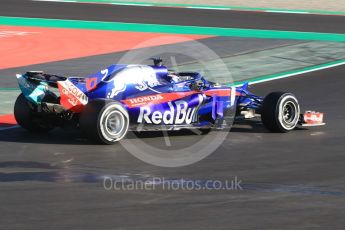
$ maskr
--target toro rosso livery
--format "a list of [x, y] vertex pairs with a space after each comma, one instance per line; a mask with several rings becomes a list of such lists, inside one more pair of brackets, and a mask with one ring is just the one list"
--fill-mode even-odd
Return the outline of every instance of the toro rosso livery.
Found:
[[298, 126], [308, 126], [323, 125], [323, 114], [309, 111], [301, 115], [298, 101], [293, 94], [281, 92], [274, 92], [264, 97], [254, 95], [248, 91], [248, 84], [238, 87], [221, 86], [216, 83], [208, 81], [198, 72], [187, 72], [173, 73], [161, 64], [161, 59], [154, 59], [154, 65], [113, 65], [95, 74], [85, 78], [73, 77], [68, 77], [46, 74], [40, 71], [31, 71], [17, 77], [22, 94], [18, 96], [14, 109], [15, 118], [20, 126], [32, 132], [47, 132], [58, 126], [70, 126], [78, 128], [91, 140], [107, 144], [115, 143], [123, 138], [129, 130], [158, 130], [199, 129], [205, 133], [212, 128], [221, 129], [229, 126], [231, 121], [235, 118], [251, 119], [260, 115], [265, 127], [274, 132], [287, 132]]

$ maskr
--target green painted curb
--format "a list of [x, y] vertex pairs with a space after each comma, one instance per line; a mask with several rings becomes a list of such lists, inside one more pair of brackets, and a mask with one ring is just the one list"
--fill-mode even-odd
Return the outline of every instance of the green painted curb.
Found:
[[86, 21], [76, 20], [63, 20], [51, 19], [31, 18], [9, 17], [4, 17], [0, 16], [0, 24], [4, 25], [23, 26], [51, 27], [56, 28], [92, 29], [99, 30], [127, 31], [138, 32], [147, 32], [173, 34], [190, 34], [199, 35], [222, 36], [247, 37], [259, 38], [278, 39], [310, 40], [325, 41], [345, 42], [345, 34], [344, 34], [309, 32], [283, 31], [270, 30], [248, 29], [230, 28], [208, 27], [186, 26], [170, 25], [148, 24], [113, 22]]
[[[310, 10], [292, 9], [274, 8], [254, 7], [234, 6], [228, 5], [230, 6], [218, 5], [206, 5], [184, 4], [168, 3], [146, 2], [139, 2], [123, 1], [101, 0], [74, 0], [75, 2], [86, 3], [106, 3], [124, 5], [150, 6], [173, 7], [195, 8], [202, 9], [236, 10], [253, 11], [277, 12], [296, 13], [308, 13], [317, 14], [340, 15], [345, 15], [345, 12], [339, 11], [314, 10]], [[58, 0], [64, 2], [68, 2], [68, 0], [64, 1], [65, 0]]]
[[19, 88], [0, 88], [0, 91], [12, 91], [21, 90]]

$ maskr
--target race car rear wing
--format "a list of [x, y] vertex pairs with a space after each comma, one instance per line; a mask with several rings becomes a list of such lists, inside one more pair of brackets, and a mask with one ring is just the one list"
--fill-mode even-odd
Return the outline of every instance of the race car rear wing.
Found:
[[46, 82], [49, 86], [57, 88], [57, 81], [64, 81], [68, 78], [67, 77], [55, 75], [50, 74], [46, 74], [42, 71], [30, 71], [25, 74], [27, 79], [33, 81], [37, 83], [42, 82]]
[[[43, 104], [49, 104], [49, 102], [45, 100], [46, 96], [50, 95], [59, 100], [59, 103], [56, 105], [61, 105], [63, 110], [69, 110], [76, 113], [81, 112], [84, 107], [88, 102], [88, 98], [82, 90], [75, 85], [72, 81], [79, 82], [84, 81], [84, 78], [69, 77], [57, 76], [59, 75], [46, 74], [41, 71], [30, 71], [23, 75], [19, 74], [16, 75], [18, 82], [20, 88], [25, 97], [30, 101], [36, 105], [40, 106]], [[59, 92], [56, 92], [50, 88], [57, 88]]]

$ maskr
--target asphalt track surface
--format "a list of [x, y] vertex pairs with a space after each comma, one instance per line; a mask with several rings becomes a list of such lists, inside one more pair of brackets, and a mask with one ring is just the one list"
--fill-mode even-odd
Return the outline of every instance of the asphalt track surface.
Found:
[[[344, 144], [345, 117], [343, 93], [345, 66], [338, 67], [256, 85], [252, 87], [253, 92], [263, 95], [275, 90], [292, 92], [299, 98], [302, 109], [314, 109], [325, 112], [327, 126], [305, 130], [298, 130], [285, 134], [273, 134], [266, 131], [258, 121], [247, 124], [236, 124], [224, 142], [212, 155], [197, 163], [186, 167], [174, 168], [161, 168], [144, 163], [131, 155], [120, 145], [110, 146], [90, 145], [78, 132], [72, 131], [57, 130], [46, 136], [33, 135], [20, 128], [0, 132], [1, 153], [0, 158], [0, 229], [7, 229], [256, 229], [343, 229], [345, 209], [345, 178], [344, 169], [345, 165]], [[184, 179], [193, 181], [218, 180], [222, 181], [231, 180], [236, 177], [240, 180], [243, 190], [231, 191], [207, 191], [165, 190], [160, 186], [152, 191], [104, 190], [102, 181], [103, 176], [115, 178], [127, 178], [140, 181], [152, 178], [164, 178], [168, 180]], [[187, 132], [172, 133], [170, 139], [175, 149], [197, 141], [203, 137]], [[163, 135], [159, 133], [148, 133], [138, 136], [152, 146], [161, 146], [165, 143]], [[138, 140], [132, 139], [134, 145]]]
[[219, 27], [226, 27], [276, 30], [299, 31], [334, 33], [345, 33], [345, 17], [341, 16], [309, 15], [248, 12], [223, 11], [194, 9], [184, 9], [160, 7], [122, 6], [114, 5], [90, 4], [70, 3], [48, 2], [36, 2], [28, 0], [2, 0], [0, 3], [0, 15], [5, 16], [43, 18], [66, 19], [101, 21], [160, 24], [200, 26]]

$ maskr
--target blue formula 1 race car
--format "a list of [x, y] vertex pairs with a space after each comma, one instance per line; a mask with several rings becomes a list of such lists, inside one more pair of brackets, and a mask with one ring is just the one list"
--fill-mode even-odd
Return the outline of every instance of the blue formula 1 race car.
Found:
[[267, 129], [273, 132], [287, 132], [294, 129], [297, 125], [308, 126], [323, 125], [323, 113], [309, 112], [300, 115], [300, 106], [294, 94], [282, 92], [273, 92], [264, 97], [257, 96], [247, 91], [248, 84], [238, 87], [222, 86], [207, 80], [197, 72], [171, 72], [162, 64], [160, 59], [154, 59], [154, 65], [113, 65], [93, 75], [84, 78], [74, 77], [66, 77], [48, 74], [38, 71], [34, 71], [16, 75], [22, 92], [17, 98], [14, 108], [14, 114], [17, 121], [20, 126], [32, 132], [47, 132], [56, 127], [72, 126], [80, 129], [91, 140], [106, 144], [113, 144], [124, 138], [129, 130], [163, 130], [197, 129], [206, 132], [212, 128], [221, 129], [228, 127], [230, 122], [235, 118], [251, 119], [261, 115], [262, 122]]

